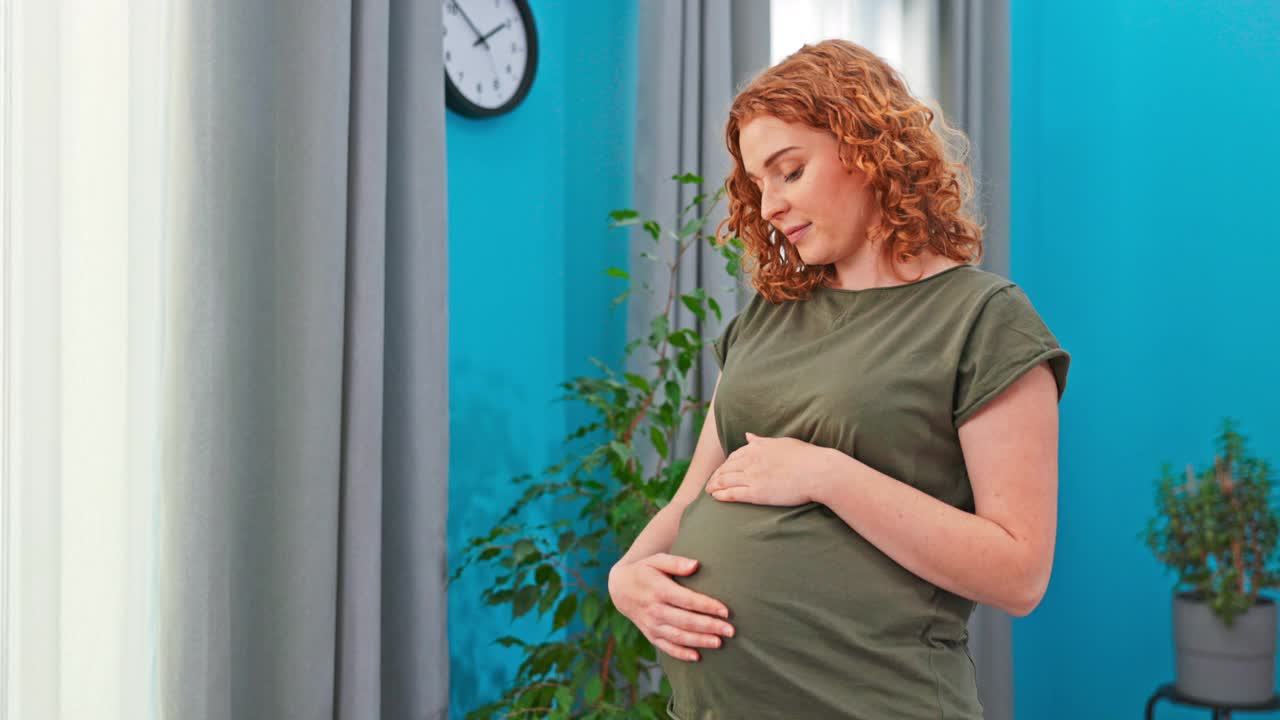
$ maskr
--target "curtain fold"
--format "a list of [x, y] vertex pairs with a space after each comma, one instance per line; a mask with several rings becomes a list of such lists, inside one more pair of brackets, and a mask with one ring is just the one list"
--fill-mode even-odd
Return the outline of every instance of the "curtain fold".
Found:
[[186, 4], [176, 20], [184, 77], [174, 85], [168, 242], [163, 480], [161, 694], [165, 717], [325, 716], [332, 701], [336, 626], [337, 534], [344, 333], [342, 321], [345, 253], [350, 8], [331, 2], [247, 3]]
[[988, 223], [984, 233], [985, 257], [982, 266], [989, 271], [1008, 276], [1010, 269], [1009, 209], [1010, 205], [1009, 169], [1010, 43], [1009, 0], [954, 0], [940, 4], [942, 71], [940, 99], [950, 121], [965, 132], [971, 143], [970, 165], [975, 179], [979, 207]]
[[[724, 143], [724, 126], [736, 88], [768, 64], [768, 0], [681, 0], [677, 2], [645, 3], [639, 7], [639, 64], [633, 206], [644, 216], [656, 219], [666, 231], [676, 229], [679, 211], [697, 195], [714, 193], [728, 176], [731, 160]], [[704, 287], [722, 308], [722, 321], [711, 315], [703, 323], [686, 308], [678, 307], [674, 329], [695, 328], [706, 337], [715, 337], [755, 291], [725, 275], [723, 257], [703, 242], [691, 248], [682, 258], [674, 289], [677, 294]], [[650, 322], [664, 308], [671, 275], [666, 264], [675, 261], [675, 247], [670, 239], [656, 245], [648, 234], [635, 229], [630, 240], [630, 270], [634, 283], [646, 283], [656, 289], [654, 295], [633, 292], [628, 299], [628, 338], [648, 335]], [[719, 371], [707, 352], [695, 372], [692, 393], [709, 400]], [[656, 357], [643, 345], [629, 358], [628, 371], [645, 374]], [[686, 457], [692, 453], [697, 441], [690, 424], [683, 426], [673, 451]], [[670, 177], [682, 172], [696, 172], [706, 180], [702, 186], [676, 184]], [[727, 214], [727, 204], [723, 199], [706, 227], [712, 231]], [[656, 461], [655, 451], [646, 445], [636, 449], [647, 467]], [[660, 262], [647, 261], [640, 253], [655, 255]]]
[[449, 416], [448, 393], [448, 279], [443, 47], [442, 17], [439, 3], [391, 3], [387, 184], [387, 267], [384, 420], [383, 478], [382, 661], [383, 717], [437, 720], [448, 715], [449, 666], [446, 613]]
[[448, 426], [444, 118], [440, 5], [367, 0], [254, 2], [18, 0], [8, 33], [18, 102], [6, 109], [7, 144], [20, 150], [4, 169], [12, 287], [6, 290], [6, 437], [5, 570], [4, 713], [11, 718], [443, 718], [447, 715], [446, 554]]
[[386, 230], [388, 97], [390, 10], [386, 0], [366, 0], [352, 5], [351, 80], [346, 235], [344, 378], [342, 388], [341, 471], [339, 517], [338, 614], [334, 718], [340, 720], [381, 716], [380, 661], [382, 654], [381, 623], [383, 540], [380, 528], [384, 495], [382, 476], [385, 377], [383, 355], [386, 337]]

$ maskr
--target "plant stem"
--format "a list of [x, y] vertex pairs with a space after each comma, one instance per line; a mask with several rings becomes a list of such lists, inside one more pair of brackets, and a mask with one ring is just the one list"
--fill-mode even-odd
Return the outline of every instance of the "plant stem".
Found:
[[554, 556], [548, 555], [544, 555], [544, 559], [548, 560], [563, 571], [570, 573], [573, 577], [577, 585], [589, 592], [593, 590], [591, 586], [587, 584], [578, 572], [572, 568], [567, 566], [561, 562]]
[[607, 644], [602, 662], [601, 675], [602, 698], [604, 689], [609, 681], [609, 668], [616, 642], [616, 637], [611, 634]]
[[517, 710], [509, 710], [504, 714], [504, 718], [516, 717], [523, 714], [537, 712], [548, 712], [553, 708], [547, 707], [536, 707], [532, 708], [528, 708]]

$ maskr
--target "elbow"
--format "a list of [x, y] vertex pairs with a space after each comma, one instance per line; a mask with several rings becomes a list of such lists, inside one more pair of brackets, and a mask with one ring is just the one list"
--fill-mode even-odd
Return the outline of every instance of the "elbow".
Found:
[[1028, 573], [1015, 586], [1003, 610], [1016, 617], [1026, 617], [1040, 604], [1047, 590], [1050, 574], [1047, 567], [1043, 572]]
[[1003, 608], [1006, 612], [1015, 617], [1026, 617], [1038, 606], [1043, 596], [1043, 591], [1036, 593], [1029, 593], [1013, 601]]
[[1052, 571], [1054, 553], [1052, 543], [1018, 542], [1008, 557], [1006, 571], [1000, 574], [1002, 592], [996, 607], [1015, 617], [1026, 617], [1038, 607], [1047, 591]]

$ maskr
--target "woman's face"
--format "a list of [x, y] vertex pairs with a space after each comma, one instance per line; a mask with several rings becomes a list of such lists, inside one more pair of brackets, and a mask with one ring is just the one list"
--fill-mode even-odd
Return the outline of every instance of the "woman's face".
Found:
[[770, 116], [756, 116], [740, 127], [739, 146], [747, 174], [761, 191], [761, 216], [777, 230], [779, 236], [786, 234], [806, 265], [833, 264], [870, 253], [866, 241], [868, 229], [878, 216], [878, 206], [865, 174], [859, 170], [847, 171], [838, 158], [836, 138], [830, 133], [799, 124], [787, 123]]

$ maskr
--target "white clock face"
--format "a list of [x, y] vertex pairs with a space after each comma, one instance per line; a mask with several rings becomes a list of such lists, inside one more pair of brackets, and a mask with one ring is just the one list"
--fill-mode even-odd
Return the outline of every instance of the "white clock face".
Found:
[[528, 56], [525, 25], [514, 0], [443, 0], [444, 62], [447, 75], [457, 89], [472, 103], [482, 108], [493, 109], [500, 107], [518, 92], [525, 72]]

